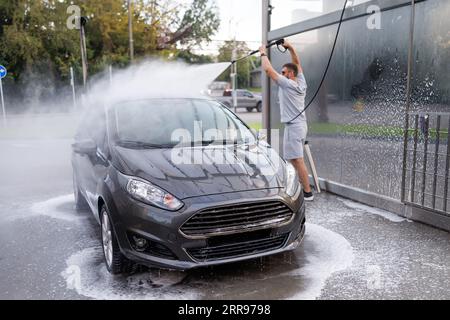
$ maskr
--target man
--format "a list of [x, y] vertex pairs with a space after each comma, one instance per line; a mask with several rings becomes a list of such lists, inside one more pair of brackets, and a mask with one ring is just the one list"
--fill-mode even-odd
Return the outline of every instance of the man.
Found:
[[307, 126], [306, 117], [304, 113], [301, 116], [297, 117], [303, 110], [305, 105], [305, 98], [307, 86], [299, 58], [294, 47], [289, 42], [285, 41], [283, 46], [291, 53], [292, 62], [284, 65], [280, 74], [273, 68], [267, 56], [265, 45], [260, 47], [261, 60], [263, 69], [267, 74], [279, 87], [279, 97], [281, 117], [281, 122], [285, 124], [283, 145], [284, 143], [284, 158], [292, 163], [297, 171], [303, 187], [304, 197], [306, 201], [311, 201], [314, 199], [309, 182], [308, 173], [304, 160], [304, 144], [307, 133]]

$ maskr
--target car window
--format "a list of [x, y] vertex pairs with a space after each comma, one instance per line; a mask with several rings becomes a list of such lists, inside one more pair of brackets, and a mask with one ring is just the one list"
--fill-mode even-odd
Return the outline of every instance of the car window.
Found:
[[[221, 133], [214, 136], [214, 140], [218, 140], [219, 134], [221, 139], [214, 142], [229, 143], [234, 142], [239, 143], [254, 142], [254, 137], [248, 128], [234, 115], [215, 101], [194, 99], [152, 99], [123, 103], [114, 107], [112, 126], [114, 130], [112, 138], [116, 141], [131, 141], [156, 146], [174, 146], [180, 144], [180, 131], [190, 136], [190, 142], [200, 143], [212, 139], [211, 132], [215, 130]], [[230, 130], [235, 132], [237, 140], [232, 142], [229, 138]]]
[[106, 131], [106, 126], [105, 113], [103, 108], [92, 107], [86, 112], [82, 115], [79, 126], [76, 133], [75, 138], [76, 140], [91, 139], [99, 143], [103, 140], [102, 136], [104, 136]]

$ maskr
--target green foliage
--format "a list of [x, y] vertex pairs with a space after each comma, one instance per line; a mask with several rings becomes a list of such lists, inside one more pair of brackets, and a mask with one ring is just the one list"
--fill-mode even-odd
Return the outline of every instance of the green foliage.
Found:
[[[0, 63], [8, 67], [10, 80], [19, 83], [32, 74], [45, 74], [44, 78], [53, 78], [56, 82], [67, 84], [70, 67], [74, 67], [79, 80], [81, 80], [80, 31], [67, 28], [68, 13], [67, 8], [72, 4], [80, 6], [82, 15], [88, 17], [86, 28], [87, 51], [90, 76], [102, 70], [109, 64], [121, 67], [129, 65], [128, 9], [126, 0], [20, 0], [4, 1], [0, 2]], [[208, 42], [219, 26], [217, 11], [213, 0], [194, 0], [189, 4], [181, 5], [177, 0], [133, 0], [133, 27], [135, 56], [137, 60], [150, 56], [157, 56], [178, 58], [194, 63], [211, 62], [210, 58], [190, 53], [190, 47], [201, 42]]]
[[211, 56], [203, 55], [197, 55], [188, 50], [181, 50], [177, 53], [176, 58], [184, 61], [190, 64], [198, 64], [213, 63], [214, 61], [212, 57]]
[[[233, 50], [236, 50], [236, 55], [234, 58], [240, 58], [250, 53], [251, 51], [245, 42], [237, 41], [226, 41], [219, 49], [218, 62], [229, 62], [233, 60], [233, 54]], [[237, 62], [237, 69], [238, 77], [237, 84], [239, 88], [246, 88], [250, 86], [250, 72], [256, 67], [260, 66], [260, 59], [255, 56], [252, 56], [248, 58]], [[222, 73], [218, 79], [218, 81], [230, 81], [231, 68]]]

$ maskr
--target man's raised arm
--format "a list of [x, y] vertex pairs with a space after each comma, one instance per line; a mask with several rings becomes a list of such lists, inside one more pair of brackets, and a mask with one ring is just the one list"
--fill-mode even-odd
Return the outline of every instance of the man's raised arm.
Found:
[[301, 64], [300, 59], [297, 53], [295, 48], [288, 42], [287, 43], [286, 39], [283, 45], [286, 49], [288, 49], [291, 55], [292, 61], [292, 63], [296, 64], [298, 67], [299, 73], [303, 73], [303, 70]]
[[263, 69], [266, 73], [272, 80], [276, 81], [278, 80], [280, 76], [273, 67], [267, 56], [267, 54], [265, 46], [261, 46], [259, 50], [261, 55], [261, 59], [262, 67]]

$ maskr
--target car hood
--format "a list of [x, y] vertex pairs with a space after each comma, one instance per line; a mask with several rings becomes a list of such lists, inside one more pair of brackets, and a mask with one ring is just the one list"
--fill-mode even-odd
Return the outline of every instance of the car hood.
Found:
[[216, 146], [192, 148], [157, 149], [132, 149], [114, 146], [113, 158], [120, 171], [126, 175], [139, 177], [152, 183], [169, 192], [180, 199], [199, 196], [272, 188], [282, 188], [285, 184], [285, 163], [274, 150], [264, 143], [259, 145], [225, 146]]

